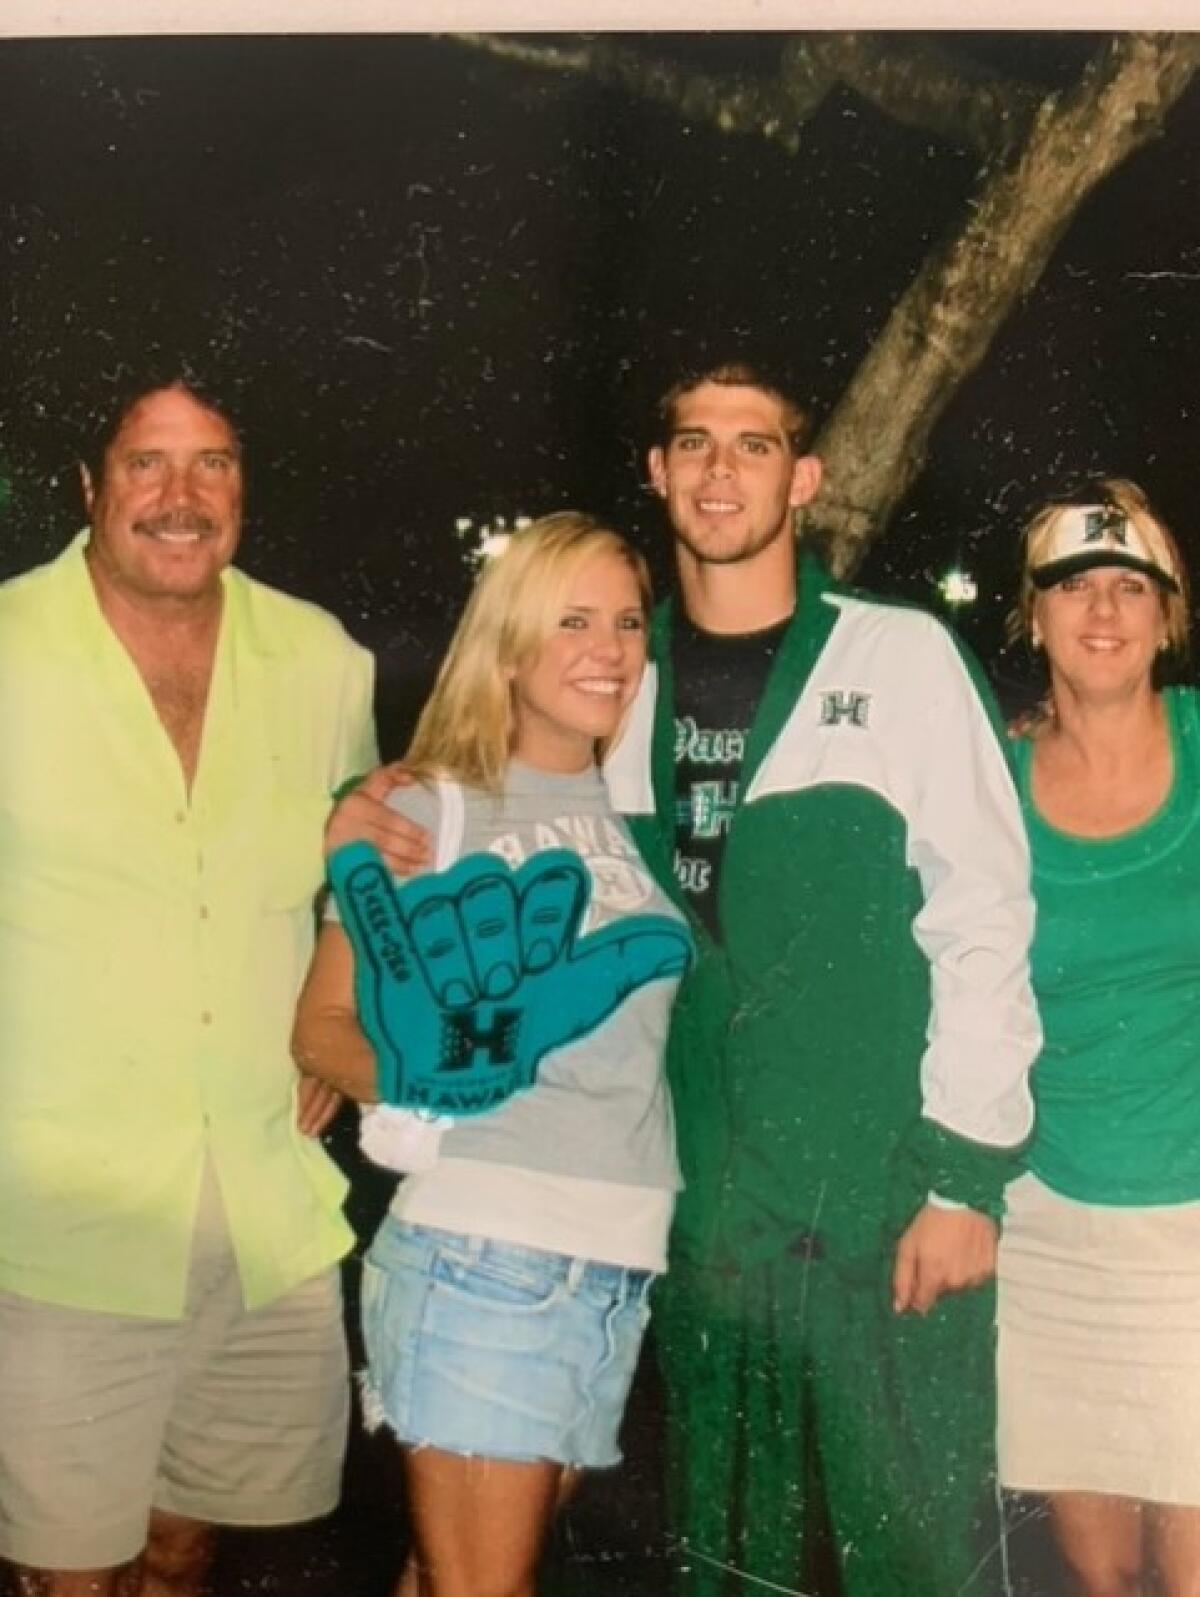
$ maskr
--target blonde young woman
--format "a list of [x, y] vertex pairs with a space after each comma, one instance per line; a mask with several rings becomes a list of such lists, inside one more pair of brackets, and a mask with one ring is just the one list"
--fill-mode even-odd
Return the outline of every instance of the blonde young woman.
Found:
[[[438, 875], [417, 878], [392, 904], [367, 865], [343, 877], [342, 912], [355, 916], [354, 882], [366, 882], [373, 907], [361, 917], [367, 928], [388, 922], [409, 951], [401, 969], [391, 951], [359, 993], [371, 1040], [360, 1025], [355, 966], [366, 946], [333, 921], [326, 924], [299, 1008], [294, 1046], [302, 1067], [370, 1105], [384, 1082], [393, 1103], [430, 1103], [439, 1113], [384, 1108], [365, 1115], [364, 1145], [384, 1162], [409, 1170], [364, 1263], [367, 1419], [386, 1424], [402, 1444], [415, 1552], [396, 1592], [412, 1597], [531, 1597], [548, 1524], [574, 1472], [618, 1462], [617, 1433], [646, 1322], [648, 1286], [661, 1269], [678, 1176], [661, 1061], [670, 1005], [690, 949], [681, 917], [656, 888], [607, 798], [596, 764], [597, 749], [616, 735], [645, 668], [648, 582], [643, 562], [619, 536], [586, 517], [566, 512], [533, 524], [484, 570], [456, 633], [404, 763], [417, 780], [391, 800], [434, 839]], [[388, 970], [406, 983], [419, 965], [446, 1002], [432, 1023], [387, 1014]], [[533, 1032], [557, 1039], [499, 1104], [486, 1097]], [[591, 905], [585, 926], [560, 913], [580, 883]]]
[[1164, 686], [1186, 656], [1189, 618], [1186, 577], [1176, 542], [1135, 484], [1112, 479], [1070, 501], [1046, 507], [1027, 527], [1016, 627], [1044, 655], [1051, 683], [1047, 711], [1015, 744], [1019, 786], [1031, 838], [1038, 920], [1031, 964], [1045, 1028], [1045, 1050], [1033, 1076], [1038, 1118], [1024, 1176], [1010, 1187], [1000, 1253], [1000, 1469], [1006, 1487], [1048, 1494], [1057, 1540], [1079, 1591], [1089, 1597], [1133, 1597], [1153, 1569], [1166, 1597], [1196, 1597], [1200, 1590], [1200, 701], [1193, 688]]

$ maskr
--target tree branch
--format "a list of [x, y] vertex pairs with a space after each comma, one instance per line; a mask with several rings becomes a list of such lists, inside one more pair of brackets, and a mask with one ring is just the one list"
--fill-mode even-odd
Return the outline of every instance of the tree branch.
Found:
[[472, 49], [542, 70], [584, 77], [677, 112], [685, 121], [711, 124], [722, 132], [757, 135], [795, 154], [800, 144], [798, 128], [818, 106], [834, 81], [814, 71], [804, 89], [787, 87], [778, 79], [757, 81], [741, 75], [717, 76], [686, 68], [614, 44], [603, 37], [582, 40], [570, 46], [540, 44], [496, 34], [466, 33], [445, 36]]
[[803, 522], [827, 541], [838, 571], [853, 571], [921, 470], [932, 430], [964, 378], [980, 364], [1003, 320], [1036, 282], [1083, 200], [1119, 163], [1160, 131], [1164, 117], [1200, 69], [1200, 34], [1119, 34], [1097, 54], [1069, 97], [1046, 99], [1018, 159], [985, 183], [959, 236], [930, 256], [893, 311], [815, 445], [826, 463], [826, 486]]
[[570, 45], [538, 43], [508, 35], [471, 33], [446, 36], [465, 46], [539, 70], [588, 78], [673, 110], [689, 121], [707, 123], [724, 132], [757, 135], [797, 153], [801, 127], [813, 116], [832, 88], [841, 83], [896, 121], [923, 128], [955, 144], [976, 149], [986, 160], [1007, 152], [1027, 128], [1045, 91], [993, 75], [933, 44], [901, 42], [893, 35], [841, 33], [786, 35], [778, 71], [773, 78], [715, 75], [679, 66], [601, 38], [579, 38]]
[[894, 35], [833, 33], [806, 39], [806, 48], [821, 60], [826, 70], [879, 110], [902, 124], [922, 128], [949, 142], [976, 150], [986, 159], [1007, 153], [1028, 128], [1048, 90], [1018, 80], [993, 76], [968, 59], [930, 42], [910, 42]]

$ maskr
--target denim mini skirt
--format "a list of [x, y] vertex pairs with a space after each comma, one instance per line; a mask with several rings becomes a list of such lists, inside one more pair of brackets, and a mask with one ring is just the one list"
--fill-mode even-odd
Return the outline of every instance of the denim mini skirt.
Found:
[[362, 1379], [364, 1416], [369, 1429], [386, 1424], [405, 1445], [513, 1461], [554, 1461], [566, 1466], [597, 1468], [619, 1464], [618, 1433], [648, 1319], [651, 1272], [580, 1259], [535, 1248], [408, 1224], [386, 1217], [363, 1263], [362, 1322], [368, 1363]]

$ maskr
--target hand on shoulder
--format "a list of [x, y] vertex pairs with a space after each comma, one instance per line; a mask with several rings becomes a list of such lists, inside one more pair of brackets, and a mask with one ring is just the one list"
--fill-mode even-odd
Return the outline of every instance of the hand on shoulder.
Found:
[[415, 779], [400, 762], [391, 762], [374, 769], [352, 790], [337, 802], [326, 825], [324, 845], [326, 857], [351, 842], [368, 842], [377, 849], [392, 872], [401, 877], [409, 876], [431, 863], [431, 842], [427, 831], [389, 806], [386, 798], [396, 787], [412, 785]]

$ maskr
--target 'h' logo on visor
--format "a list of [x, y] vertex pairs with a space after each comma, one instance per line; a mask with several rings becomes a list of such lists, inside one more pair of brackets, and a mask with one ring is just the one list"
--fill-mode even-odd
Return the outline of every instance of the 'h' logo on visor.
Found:
[[1085, 516], [1082, 540], [1086, 545], [1110, 540], [1123, 547], [1127, 546], [1127, 519], [1123, 512], [1113, 507], [1105, 507], [1087, 511]]

